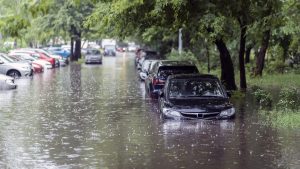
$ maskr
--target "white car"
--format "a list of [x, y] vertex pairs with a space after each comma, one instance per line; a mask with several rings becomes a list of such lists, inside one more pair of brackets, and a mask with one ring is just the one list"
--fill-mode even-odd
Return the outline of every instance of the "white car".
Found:
[[6, 54], [0, 53], [0, 74], [2, 74], [10, 76], [16, 78], [24, 77], [28, 76], [32, 76], [33, 75], [33, 71], [32, 66], [30, 63], [23, 62], [14, 62], [6, 58]]
[[23, 52], [10, 52], [9, 55], [15, 56], [19, 56], [25, 60], [30, 61], [33, 63], [36, 63], [43, 66], [44, 70], [48, 69], [52, 69], [52, 64], [49, 62], [44, 60], [38, 59], [34, 57], [29, 53]]
[[17, 86], [14, 82], [14, 78], [12, 78], [12, 77], [0, 74], [0, 90], [16, 89], [17, 87]]

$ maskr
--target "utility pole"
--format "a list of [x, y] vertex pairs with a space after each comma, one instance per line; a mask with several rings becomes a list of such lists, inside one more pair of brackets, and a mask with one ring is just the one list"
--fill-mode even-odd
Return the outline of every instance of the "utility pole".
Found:
[[179, 31], [178, 44], [178, 51], [181, 56], [182, 50], [182, 28], [180, 28]]

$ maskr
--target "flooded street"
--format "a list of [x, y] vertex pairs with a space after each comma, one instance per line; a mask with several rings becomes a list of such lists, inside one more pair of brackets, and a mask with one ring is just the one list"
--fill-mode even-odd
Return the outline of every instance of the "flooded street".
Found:
[[145, 96], [144, 85], [138, 81], [134, 65], [133, 56], [122, 54], [115, 57], [105, 57], [102, 65], [70, 65], [66, 67], [47, 71], [42, 74], [37, 74], [31, 79], [20, 79], [16, 82], [18, 86], [17, 90], [0, 91], [0, 168], [40, 168], [63, 169], [76, 168], [129, 169], [133, 168], [140, 169], [168, 169], [182, 168], [229, 169], [283, 169], [287, 168], [294, 169], [300, 168], [300, 134], [299, 129], [282, 129], [273, 127], [260, 118], [255, 107], [251, 101], [241, 100], [234, 102], [237, 109], [237, 114], [235, 120], [209, 121], [169, 121], [161, 119], [156, 103]]

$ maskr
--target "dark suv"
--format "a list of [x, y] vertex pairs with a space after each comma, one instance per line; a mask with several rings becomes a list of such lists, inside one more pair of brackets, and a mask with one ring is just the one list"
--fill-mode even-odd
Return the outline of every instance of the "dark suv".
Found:
[[227, 93], [218, 78], [214, 76], [210, 75], [203, 75], [197, 74], [193, 75], [189, 74], [190, 75], [174, 75], [169, 77], [164, 88], [159, 95], [159, 109], [162, 114], [164, 118], [179, 119], [216, 119], [233, 118], [235, 114], [235, 110], [233, 106], [230, 102]]
[[165, 82], [169, 75], [180, 74], [190, 74], [199, 73], [197, 67], [193, 64], [189, 62], [181, 61], [157, 61], [153, 67], [150, 71], [148, 76], [145, 81], [145, 89], [148, 94], [152, 97], [155, 97], [164, 86]]

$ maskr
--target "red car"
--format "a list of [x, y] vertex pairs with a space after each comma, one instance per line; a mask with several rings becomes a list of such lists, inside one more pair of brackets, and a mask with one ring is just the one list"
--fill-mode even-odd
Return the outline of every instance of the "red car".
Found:
[[55, 59], [48, 56], [42, 53], [38, 52], [35, 52], [39, 55], [38, 59], [45, 60], [51, 63], [52, 64], [52, 68], [56, 67], [55, 66]]
[[37, 59], [39, 59], [47, 61], [51, 63], [53, 69], [54, 67], [55, 69], [55, 59], [48, 56], [42, 53], [33, 51], [18, 49], [11, 52], [14, 53], [25, 53], [29, 54], [33, 57]]
[[39, 64], [35, 63], [32, 63], [33, 68], [33, 72], [36, 73], [42, 73], [44, 70], [43, 66]]

